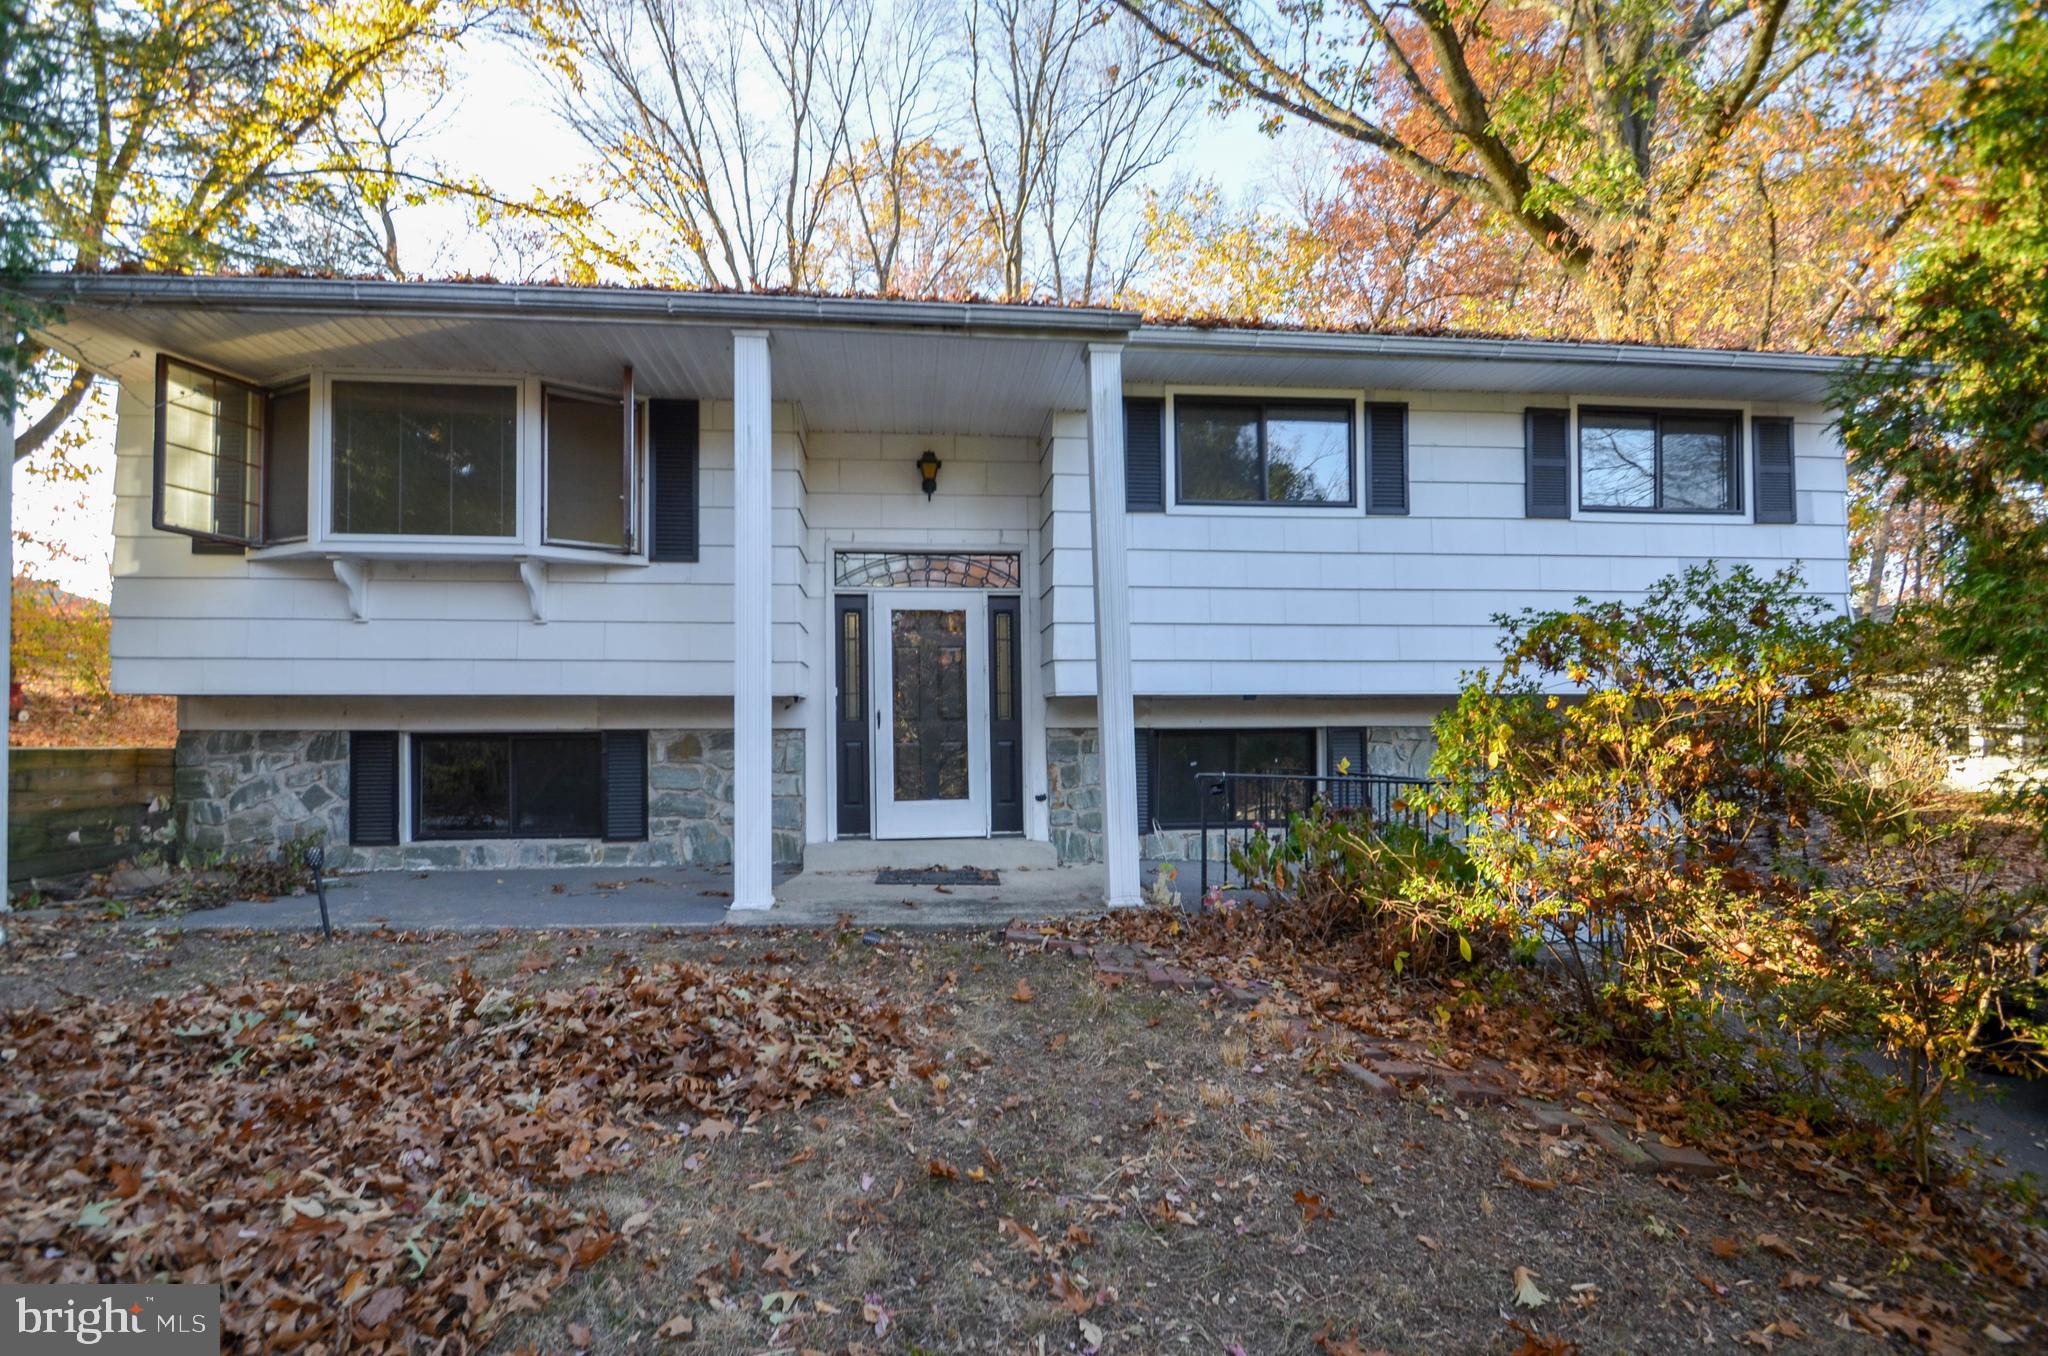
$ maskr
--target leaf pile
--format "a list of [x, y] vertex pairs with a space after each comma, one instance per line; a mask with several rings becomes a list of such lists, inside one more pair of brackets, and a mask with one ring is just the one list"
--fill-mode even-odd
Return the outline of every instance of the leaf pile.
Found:
[[700, 1139], [732, 1133], [735, 1121], [895, 1078], [904, 1044], [898, 1011], [785, 977], [669, 963], [578, 988], [517, 995], [461, 971], [450, 984], [365, 975], [315, 983], [247, 982], [149, 1002], [88, 1000], [0, 1014], [0, 1155], [0, 1267], [22, 1282], [218, 1281], [226, 1335], [248, 1350], [471, 1349], [506, 1315], [538, 1307], [574, 1268], [603, 1258], [618, 1238], [602, 1211], [577, 1210], [544, 1189], [620, 1166], [640, 1147], [684, 1129], [648, 1117], [693, 1115]]

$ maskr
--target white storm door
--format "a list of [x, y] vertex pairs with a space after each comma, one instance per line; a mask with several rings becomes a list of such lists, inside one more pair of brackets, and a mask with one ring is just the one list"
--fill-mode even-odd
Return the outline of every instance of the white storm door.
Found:
[[876, 838], [979, 837], [988, 834], [987, 607], [984, 594], [930, 590], [874, 594], [876, 727], [874, 732]]

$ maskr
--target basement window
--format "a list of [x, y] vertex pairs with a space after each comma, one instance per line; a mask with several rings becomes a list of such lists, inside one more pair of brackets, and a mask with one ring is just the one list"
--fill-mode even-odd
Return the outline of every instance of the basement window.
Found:
[[604, 831], [604, 760], [602, 736], [596, 733], [561, 734], [418, 735], [413, 740], [415, 839], [599, 837]]
[[1198, 773], [1265, 774], [1289, 779], [1278, 782], [1237, 783], [1229, 797], [1212, 799], [1207, 818], [1212, 825], [1253, 820], [1284, 822], [1288, 810], [1305, 810], [1313, 789], [1311, 781], [1316, 764], [1316, 731], [1309, 729], [1226, 730], [1160, 730], [1152, 733], [1155, 742], [1152, 768], [1151, 816], [1163, 828], [1194, 828], [1202, 819], [1201, 796], [1210, 795], [1216, 783], [1197, 782]]

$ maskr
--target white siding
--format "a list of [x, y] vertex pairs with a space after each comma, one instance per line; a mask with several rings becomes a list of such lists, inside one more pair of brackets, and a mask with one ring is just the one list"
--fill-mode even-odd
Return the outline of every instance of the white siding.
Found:
[[[1527, 519], [1523, 502], [1523, 410], [1526, 397], [1417, 392], [1371, 392], [1369, 398], [1409, 403], [1411, 514], [1369, 517], [1360, 509], [1172, 508], [1167, 514], [1133, 514], [1130, 572], [1135, 682], [1140, 696], [1393, 696], [1454, 693], [1461, 673], [1496, 659], [1494, 613], [1568, 606], [1576, 596], [1631, 597], [1665, 574], [1710, 558], [1771, 571], [1797, 561], [1815, 593], [1847, 605], [1846, 470], [1827, 415], [1817, 407], [1757, 406], [1749, 413], [1794, 415], [1800, 522], [1789, 526], [1757, 525], [1744, 518], [1584, 515], [1568, 520]], [[1042, 612], [1051, 691], [1065, 697], [1092, 692], [1092, 625], [1086, 600], [1087, 552], [1048, 526], [1046, 580], [1054, 595]], [[1085, 524], [1086, 484], [1080, 446], [1048, 441], [1048, 503], [1070, 509]]]

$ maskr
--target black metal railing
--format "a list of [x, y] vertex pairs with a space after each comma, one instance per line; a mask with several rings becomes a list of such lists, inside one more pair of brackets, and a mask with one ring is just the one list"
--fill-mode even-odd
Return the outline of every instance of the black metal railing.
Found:
[[1220, 835], [1221, 884], [1228, 889], [1234, 867], [1233, 834], [1241, 847], [1252, 835], [1286, 831], [1291, 818], [1320, 805], [1329, 812], [1372, 825], [1404, 825], [1432, 834], [1452, 836], [1457, 827], [1450, 816], [1430, 810], [1430, 791], [1442, 784], [1431, 779], [1375, 775], [1197, 773], [1195, 777], [1200, 805], [1200, 888], [1203, 899], [1209, 894], [1213, 835]]

